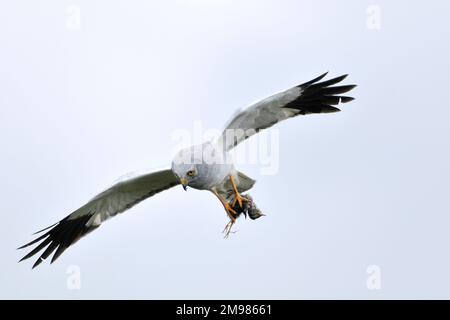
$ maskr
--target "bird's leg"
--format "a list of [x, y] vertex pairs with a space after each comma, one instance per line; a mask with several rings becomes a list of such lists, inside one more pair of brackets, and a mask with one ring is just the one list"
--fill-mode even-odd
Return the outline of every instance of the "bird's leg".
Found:
[[224, 207], [225, 210], [227, 214], [230, 219], [234, 223], [236, 219], [235, 218], [233, 215], [236, 215], [236, 211], [231, 207], [227, 201], [222, 198], [215, 190], [212, 191], [220, 201]]
[[225, 227], [223, 231], [224, 234], [225, 232], [225, 234], [224, 238], [228, 238], [231, 232], [232, 228], [233, 224], [234, 226], [235, 221], [232, 220], [231, 219]]
[[224, 207], [227, 214], [230, 219], [230, 220], [225, 227], [223, 231], [224, 234], [225, 232], [225, 238], [229, 238], [228, 237], [231, 232], [232, 227], [236, 221], [236, 218], [232, 215], [236, 215], [236, 211], [231, 207], [227, 201], [223, 199], [223, 197], [218, 194], [215, 190], [212, 190], [212, 191], [221, 202]]
[[240, 195], [237, 188], [234, 178], [231, 174], [230, 176], [230, 181], [233, 188], [234, 194], [235, 192], [235, 197], [233, 202], [232, 205], [234, 207], [236, 203], [237, 202], [238, 202], [241, 209], [243, 208], [243, 204], [244, 200], [246, 203], [248, 200]]

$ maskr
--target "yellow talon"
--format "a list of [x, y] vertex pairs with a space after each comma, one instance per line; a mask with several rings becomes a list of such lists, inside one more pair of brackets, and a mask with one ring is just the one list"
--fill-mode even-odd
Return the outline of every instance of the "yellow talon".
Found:
[[235, 182], [233, 176], [230, 176], [230, 181], [232, 185], [235, 196], [235, 198], [233, 201], [232, 206], [234, 207], [236, 203], [237, 202], [242, 210], [243, 206], [243, 202], [245, 201], [249, 201], [247, 199], [242, 197], [239, 193]]

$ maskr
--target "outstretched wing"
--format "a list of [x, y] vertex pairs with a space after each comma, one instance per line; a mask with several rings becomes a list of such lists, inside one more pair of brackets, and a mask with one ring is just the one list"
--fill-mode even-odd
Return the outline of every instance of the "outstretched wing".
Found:
[[22, 249], [39, 242], [39, 245], [26, 255], [20, 261], [27, 259], [44, 249], [45, 249], [33, 266], [34, 268], [51, 255], [56, 250], [51, 261], [52, 263], [71, 245], [88, 233], [100, 226], [102, 222], [132, 207], [138, 203], [160, 192], [179, 184], [178, 180], [173, 174], [171, 170], [163, 170], [139, 175], [119, 182], [98, 195], [86, 204], [57, 223], [36, 233], [46, 232], [31, 242], [19, 248]]
[[332, 86], [339, 83], [347, 77], [347, 74], [327, 81], [319, 82], [328, 74], [326, 73], [310, 81], [277, 94], [263, 100], [239, 112], [233, 117], [220, 137], [218, 143], [228, 151], [244, 140], [264, 129], [270, 127], [279, 122], [295, 116], [316, 113], [329, 113], [341, 111], [336, 106], [342, 103], [351, 102], [354, 98], [341, 95], [353, 89], [355, 85]]

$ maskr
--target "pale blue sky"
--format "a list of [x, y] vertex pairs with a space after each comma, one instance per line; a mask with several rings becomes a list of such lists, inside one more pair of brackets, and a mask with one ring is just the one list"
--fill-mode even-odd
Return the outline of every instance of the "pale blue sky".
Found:
[[[30, 1], [3, 1], [0, 7], [0, 138], [1, 156], [0, 213], [2, 218], [0, 282], [0, 298], [232, 298], [450, 298], [450, 206], [448, 200], [450, 175], [449, 128], [450, 106], [448, 100], [450, 9], [449, 1], [216, 1], [196, 0], [162, 1]], [[227, 218], [219, 202], [209, 193], [176, 188], [147, 201], [107, 223], [68, 250], [55, 264], [30, 271], [32, 262], [16, 263], [24, 253], [14, 249], [31, 239], [31, 233], [61, 219], [120, 176], [133, 170], [169, 165], [174, 144], [171, 134], [180, 128], [191, 129], [197, 120], [212, 128], [221, 128], [237, 108], [315, 77], [325, 71], [337, 76], [349, 72], [348, 82], [360, 85], [353, 93], [356, 99], [338, 114], [299, 118], [280, 124], [280, 171], [274, 176], [261, 176], [256, 165], [242, 165], [238, 168], [259, 181], [250, 193], [267, 216], [257, 221], [239, 219], [236, 234], [224, 241], [221, 232]], [[367, 269], [371, 264], [381, 267], [381, 290], [366, 289]], [[381, 10], [381, 29], [368, 29], [366, 8], [375, 3]], [[73, 264], [81, 270], [81, 290], [68, 290], [66, 270]], [[68, 5], [80, 8], [80, 31], [66, 27]]]

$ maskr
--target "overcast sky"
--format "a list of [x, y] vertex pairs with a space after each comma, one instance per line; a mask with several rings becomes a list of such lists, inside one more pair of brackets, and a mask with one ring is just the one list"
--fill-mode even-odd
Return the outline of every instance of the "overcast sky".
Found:
[[[450, 298], [450, 203], [450, 144], [448, 83], [449, 71], [450, 2], [446, 1], [274, 1], [190, 0], [168, 1], [27, 1], [3, 1], [0, 7], [0, 195], [1, 235], [0, 298], [49, 298], [70, 299], [93, 298], [232, 298], [326, 298]], [[66, 251], [54, 265], [45, 263], [31, 272], [32, 261], [16, 263], [26, 253], [14, 249], [33, 238], [30, 234], [63, 218], [122, 175], [135, 170], [169, 165], [176, 143], [172, 136], [178, 129], [193, 131], [195, 122], [207, 128], [221, 128], [236, 109], [327, 72], [332, 76], [350, 73], [347, 83], [359, 84], [352, 94], [357, 100], [343, 107], [342, 113], [297, 118], [277, 125], [279, 166], [276, 174], [263, 174], [257, 164], [241, 164], [238, 168], [259, 181], [250, 193], [266, 216], [256, 221], [238, 219], [235, 234], [225, 241], [221, 232], [228, 219], [217, 199], [211, 193], [176, 188], [154, 197], [110, 221]], [[257, 141], [249, 140], [240, 150]]]

